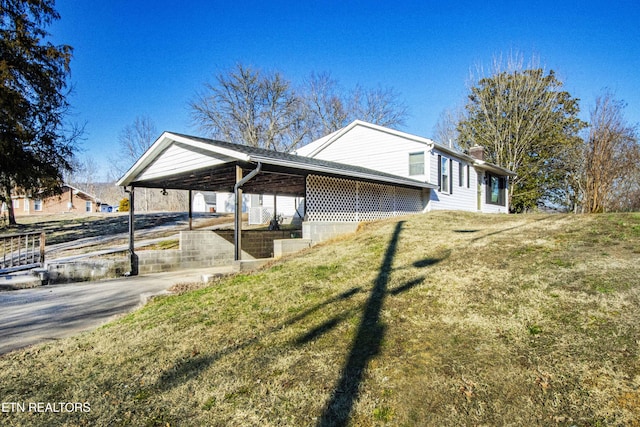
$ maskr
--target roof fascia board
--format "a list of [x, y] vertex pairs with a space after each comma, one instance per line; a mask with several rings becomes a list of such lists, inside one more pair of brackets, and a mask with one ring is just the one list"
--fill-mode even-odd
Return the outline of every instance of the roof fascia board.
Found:
[[463, 159], [471, 163], [473, 163], [476, 159], [464, 153], [440, 144], [434, 143], [434, 148], [447, 154], [453, 156]]
[[342, 128], [337, 131], [321, 145], [310, 153], [309, 152], [308, 157], [314, 157], [323, 150], [330, 145], [336, 140], [353, 128], [359, 121], [357, 120]]
[[136, 177], [153, 161], [158, 154], [162, 152], [165, 148], [171, 144], [171, 134], [168, 132], [163, 132], [158, 138], [147, 150], [116, 183], [117, 186], [127, 186], [134, 182]]
[[249, 155], [237, 151], [198, 141], [180, 135], [170, 134], [173, 141], [178, 142], [209, 152], [218, 154], [236, 159], [242, 161], [249, 161]]
[[69, 184], [62, 184], [62, 187], [66, 186], [77, 193], [81, 193], [88, 197], [88, 198], [97, 199], [97, 197], [85, 191], [73, 186]]
[[243, 153], [233, 150], [216, 146], [198, 141], [179, 135], [168, 132], [164, 132], [140, 158], [123, 176], [116, 184], [118, 186], [126, 186], [136, 181], [137, 177], [168, 147], [175, 142], [179, 142], [186, 145], [206, 151], [223, 155], [243, 161], [249, 161], [249, 156]]
[[486, 170], [503, 175], [511, 176], [514, 177], [518, 175], [514, 172], [509, 170], [487, 162], [475, 159], [474, 160], [473, 165], [477, 168], [482, 170]]
[[307, 155], [313, 157], [322, 151], [338, 139], [355, 127], [360, 126], [406, 139], [421, 143], [431, 147], [435, 145], [434, 141], [426, 138], [400, 131], [382, 126], [360, 120], [356, 120], [351, 123], [337, 132], [319, 147]]
[[487, 170], [504, 175], [512, 176], [516, 176], [517, 174], [510, 170], [485, 161], [476, 159], [466, 154], [439, 144], [434, 143], [434, 148], [438, 150], [448, 154], [452, 156], [456, 156], [463, 159], [467, 161], [476, 167], [483, 170]]

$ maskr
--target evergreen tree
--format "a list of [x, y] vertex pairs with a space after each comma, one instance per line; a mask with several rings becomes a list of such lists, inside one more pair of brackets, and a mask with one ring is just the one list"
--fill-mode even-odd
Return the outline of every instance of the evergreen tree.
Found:
[[569, 180], [567, 176], [573, 172], [566, 168], [567, 160], [582, 145], [578, 133], [586, 124], [578, 119], [578, 100], [562, 89], [563, 83], [558, 80], [553, 71], [546, 73], [540, 68], [523, 69], [519, 67], [511, 67], [505, 72], [497, 68], [491, 77], [480, 79], [469, 93], [465, 116], [458, 125], [460, 144], [463, 148], [478, 143], [486, 148], [487, 160], [518, 173], [510, 187], [510, 210], [517, 212], [529, 211], [546, 202], [556, 203]]
[[29, 194], [38, 191], [52, 192], [59, 188], [64, 170], [72, 170], [74, 143], [81, 132], [78, 128], [66, 133], [63, 124], [69, 108], [67, 100], [67, 78], [70, 72], [69, 65], [72, 55], [72, 48], [66, 45], [56, 46], [47, 40], [49, 34], [44, 29], [60, 16], [55, 10], [53, 0], [0, 0], [0, 112], [0, 201], [5, 202], [9, 208], [9, 223], [16, 224], [10, 196], [18, 188]]

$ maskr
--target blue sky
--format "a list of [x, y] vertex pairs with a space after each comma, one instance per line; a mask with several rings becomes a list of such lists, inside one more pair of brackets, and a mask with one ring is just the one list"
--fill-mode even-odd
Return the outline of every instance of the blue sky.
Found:
[[640, 123], [640, 2], [633, 0], [604, 2], [576, 1], [500, 1], [496, 2], [392, 1], [324, 1], [108, 0], [57, 0], [56, 7], [62, 18], [49, 28], [55, 42], [74, 46], [71, 81], [75, 87], [71, 100], [75, 122], [86, 123], [85, 153], [107, 168], [109, 157], [117, 156], [118, 134], [138, 116], [149, 116], [161, 130], [198, 134], [190, 120], [188, 101], [215, 75], [238, 63], [279, 71], [296, 84], [313, 72], [329, 72], [347, 90], [358, 84], [364, 87], [391, 87], [401, 94], [411, 115], [401, 130], [431, 138], [441, 112], [464, 104], [471, 73], [479, 65], [489, 67], [495, 56], [518, 52], [529, 58], [535, 54], [544, 68], [555, 71], [571, 95], [581, 99], [581, 117], [586, 120], [596, 97], [605, 86], [629, 104], [624, 114], [630, 124]]

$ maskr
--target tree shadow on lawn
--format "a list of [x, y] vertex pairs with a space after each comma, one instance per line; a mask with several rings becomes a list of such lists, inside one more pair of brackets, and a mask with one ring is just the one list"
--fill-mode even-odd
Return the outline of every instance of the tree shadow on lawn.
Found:
[[[369, 361], [378, 354], [386, 330], [380, 323], [380, 316], [386, 295], [394, 296], [407, 291], [424, 282], [426, 276], [423, 275], [396, 288], [388, 289], [389, 278], [393, 270], [392, 266], [404, 220], [397, 224], [389, 243], [373, 287], [365, 304], [363, 314], [349, 354], [341, 372], [341, 377], [335, 387], [318, 423], [319, 426], [337, 426], [346, 425], [359, 394], [359, 388]], [[163, 372], [154, 387], [163, 390], [176, 387], [198, 376], [217, 360], [258, 343], [265, 337], [297, 322], [328, 305], [349, 299], [363, 290], [359, 287], [355, 287], [322, 302], [250, 338], [232, 345], [212, 354], [206, 355], [189, 355], [175, 362], [173, 366]], [[322, 323], [297, 339], [294, 344], [303, 345], [328, 332], [347, 319], [358, 309], [347, 310]], [[430, 267], [449, 257], [449, 251], [438, 258], [429, 258], [413, 262], [413, 266], [419, 268]]]
[[[372, 290], [366, 303], [362, 318], [345, 364], [341, 372], [341, 377], [334, 389], [328, 402], [327, 402], [317, 425], [322, 427], [329, 426], [347, 426], [354, 404], [358, 398], [360, 385], [365, 371], [370, 360], [379, 353], [386, 329], [380, 323], [380, 316], [386, 295], [397, 295], [410, 289], [424, 282], [425, 276], [419, 277], [399, 287], [387, 290], [390, 275], [393, 271], [392, 265], [404, 221], [400, 221], [396, 226], [389, 243]], [[439, 258], [428, 258], [414, 262], [412, 266], [420, 268], [429, 267], [440, 262], [449, 256], [448, 252]], [[328, 329], [329, 323], [327, 323], [322, 330]], [[335, 323], [333, 318], [331, 324]]]
[[277, 325], [246, 340], [234, 344], [212, 354], [206, 355], [189, 355], [175, 362], [173, 366], [163, 372], [155, 385], [156, 388], [163, 390], [168, 390], [192, 379], [198, 376], [203, 371], [218, 360], [229, 355], [242, 350], [260, 342], [263, 338], [284, 328], [302, 320], [313, 313], [328, 305], [348, 299], [362, 291], [361, 287], [355, 287], [350, 289], [313, 306]]
[[[558, 218], [552, 216], [553, 214], [549, 215], [535, 219], [533, 221], [518, 225], [498, 230], [482, 235], [476, 237], [470, 240], [470, 243], [474, 243], [478, 241], [495, 235], [504, 233], [520, 228], [530, 225], [532, 223], [534, 223], [556, 219]], [[462, 233], [473, 233], [478, 232], [483, 230], [454, 230], [455, 232]]]

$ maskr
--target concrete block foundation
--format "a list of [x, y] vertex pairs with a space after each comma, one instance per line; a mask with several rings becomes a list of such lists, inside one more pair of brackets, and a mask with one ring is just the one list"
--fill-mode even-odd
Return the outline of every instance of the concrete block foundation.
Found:
[[303, 232], [303, 239], [311, 240], [313, 245], [339, 236], [355, 232], [358, 228], [359, 222], [324, 222], [314, 221], [312, 222], [303, 222], [302, 226]]

